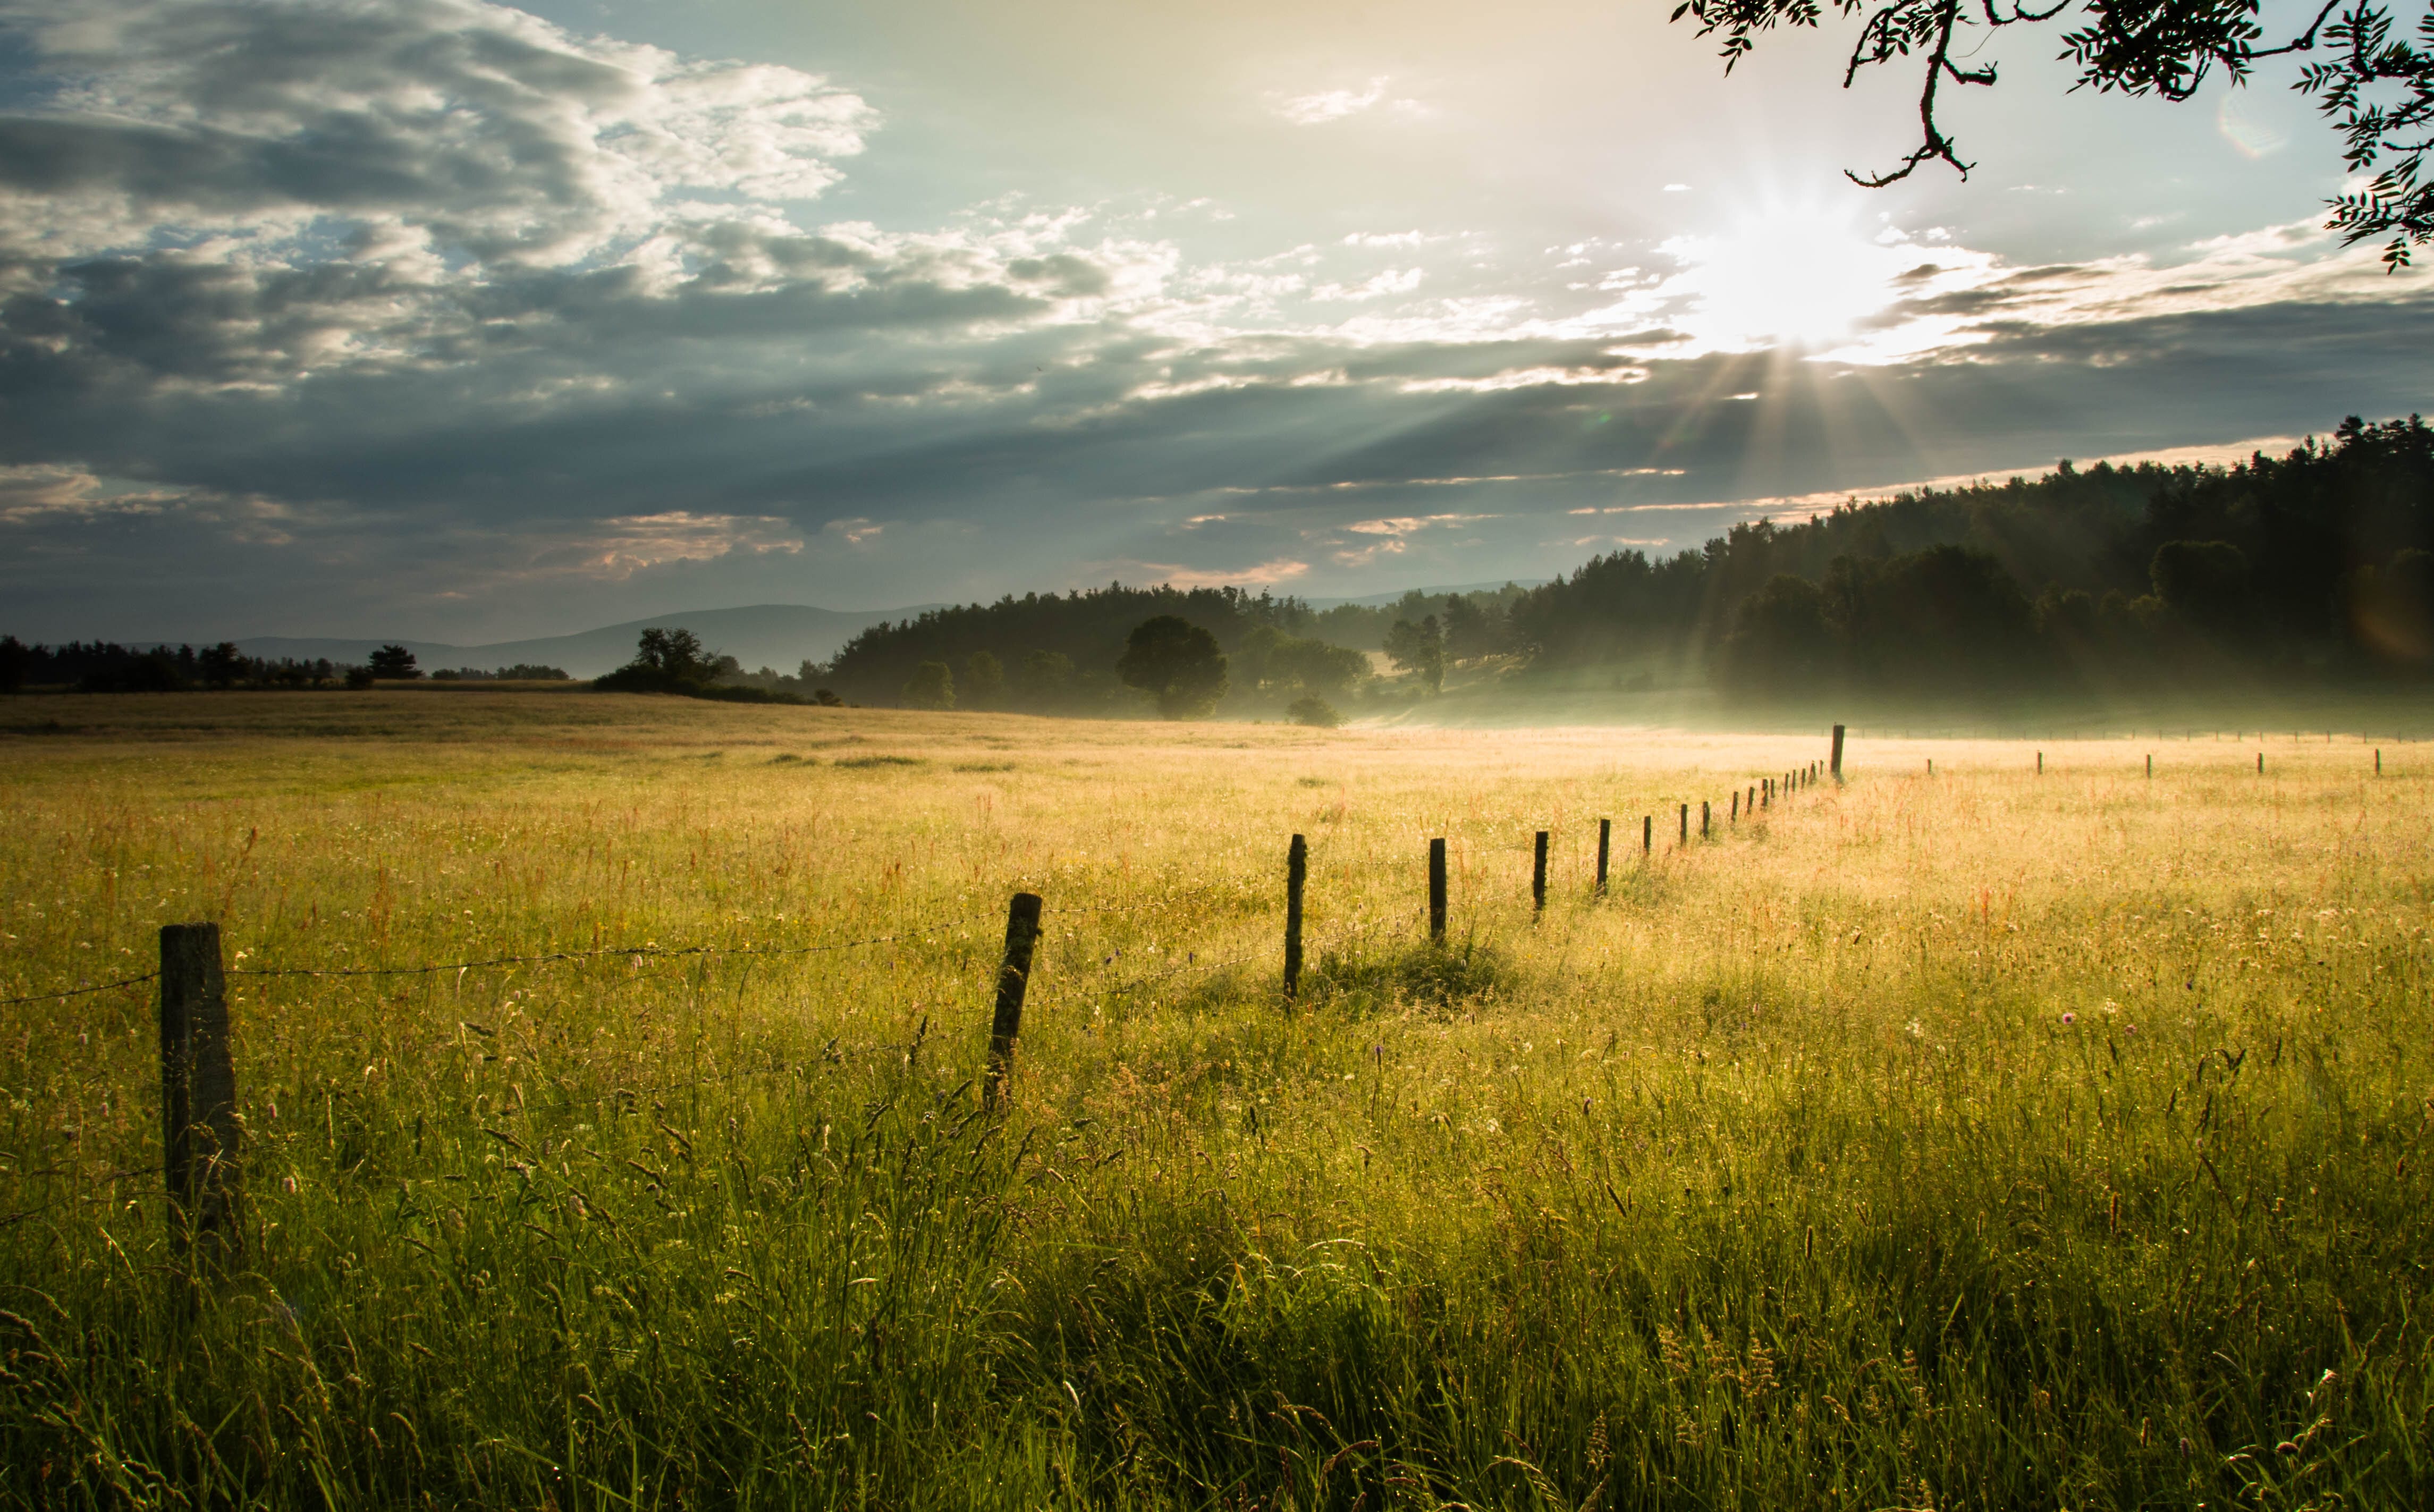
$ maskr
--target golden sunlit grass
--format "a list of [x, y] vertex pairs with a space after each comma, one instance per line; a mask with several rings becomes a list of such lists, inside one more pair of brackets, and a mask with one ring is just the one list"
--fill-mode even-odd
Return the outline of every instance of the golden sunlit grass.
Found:
[[[11, 1006], [1, 1025], [1, 1495], [26, 1504], [1713, 1506], [2411, 1505], [2426, 1500], [2427, 884], [2434, 747], [2268, 741], [2124, 741], [1997, 743], [1859, 741], [1847, 788], [1824, 783], [1728, 825], [1727, 794], [1825, 754], [1822, 738], [1109, 725], [567, 696], [394, 695], [17, 700], [8, 705], [0, 997], [147, 971], [160, 923], [216, 918], [235, 967], [418, 966], [608, 945], [730, 949], [399, 976], [231, 978], [249, 1193], [244, 1269], [197, 1299], [175, 1278], [158, 1195], [158, 1091], [149, 988]], [[1006, 896], [1021, 887], [1049, 906], [1008, 1116], [982, 1116], [974, 1093]], [[1310, 836], [1310, 991], [1290, 1012], [1277, 995], [1284, 846]], [[1441, 954], [1422, 937], [1429, 836], [1451, 842], [1453, 937]], [[1532, 831], [1554, 832], [1550, 908], [1529, 909]], [[1617, 820], [1610, 894], [1588, 887], [1598, 817]], [[1714, 838], [1675, 845], [1676, 804], [1715, 803]], [[886, 936], [892, 942], [817, 954], [764, 952]]]

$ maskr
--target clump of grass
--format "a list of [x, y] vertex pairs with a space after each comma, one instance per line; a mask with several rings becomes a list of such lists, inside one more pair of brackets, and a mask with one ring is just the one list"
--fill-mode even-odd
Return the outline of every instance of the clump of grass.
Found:
[[885, 767], [916, 767], [927, 765], [926, 759], [898, 754], [872, 754], [868, 755], [838, 758], [832, 763], [837, 767], [850, 769], [866, 769]]
[[1510, 952], [1493, 943], [1468, 938], [1438, 946], [1418, 940], [1366, 950], [1358, 945], [1323, 954], [1307, 974], [1313, 999], [1357, 1012], [1405, 1006], [1448, 1008], [1464, 1005], [1489, 1006], [1500, 992], [1510, 992], [1519, 975]]
[[1019, 769], [1018, 765], [1011, 762], [968, 762], [955, 764], [951, 769], [959, 773], [972, 774], [1011, 772]]

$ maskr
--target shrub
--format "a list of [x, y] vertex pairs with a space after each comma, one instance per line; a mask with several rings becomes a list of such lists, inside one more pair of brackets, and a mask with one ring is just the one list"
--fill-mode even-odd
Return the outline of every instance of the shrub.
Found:
[[1291, 702], [1286, 711], [1289, 721], [1295, 725], [1316, 728], [1334, 728], [1342, 724], [1342, 716], [1335, 708], [1315, 695], [1306, 695]]

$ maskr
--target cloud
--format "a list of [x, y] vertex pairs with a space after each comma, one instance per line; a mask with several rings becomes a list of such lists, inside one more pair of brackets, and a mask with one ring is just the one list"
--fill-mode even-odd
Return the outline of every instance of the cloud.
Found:
[[1410, 115], [1428, 114], [1428, 107], [1415, 99], [1388, 97], [1389, 77], [1380, 76], [1370, 78], [1363, 90], [1338, 89], [1275, 99], [1275, 112], [1290, 123], [1300, 126], [1324, 125], [1372, 111], [1382, 105], [1398, 113]]
[[[1366, 571], [1436, 582], [1547, 576], [1577, 560], [1561, 532], [1679, 514], [1684, 533], [1897, 483], [2296, 431], [2426, 405], [2434, 301], [2298, 224], [2140, 256], [2021, 266], [1928, 233], [1856, 236], [1874, 304], [1830, 350], [1797, 347], [1710, 307], [1733, 293], [1708, 252], [1568, 290], [1533, 236], [1517, 275], [1463, 232], [1351, 232], [1197, 257], [1168, 236], [1172, 199], [1052, 205], [1008, 197], [913, 227], [842, 216], [831, 203], [880, 120], [861, 95], [814, 73], [678, 56], [463, 1], [0, 5], [0, 43], [21, 85], [0, 125], [0, 590], [18, 634], [345, 632], [502, 638], [682, 602], [809, 601], [872, 608], [1074, 582], [1077, 558], [1132, 576], [1367, 592]], [[1551, 249], [1607, 269], [1652, 258], [1647, 248], [1575, 240]]]

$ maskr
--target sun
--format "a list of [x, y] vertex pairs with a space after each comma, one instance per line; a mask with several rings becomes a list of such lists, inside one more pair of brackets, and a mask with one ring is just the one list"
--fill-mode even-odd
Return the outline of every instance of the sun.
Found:
[[1685, 265], [1666, 288], [1687, 301], [1679, 321], [1694, 337], [1709, 347], [1737, 350], [1787, 346], [1812, 349], [1831, 346], [1853, 335], [1868, 318], [1887, 309], [1898, 296], [1896, 280], [1918, 262], [1918, 249], [1894, 232], [1870, 237], [1843, 217], [1815, 211], [1777, 210], [1745, 215], [1722, 233], [1673, 238], [1664, 249]]

